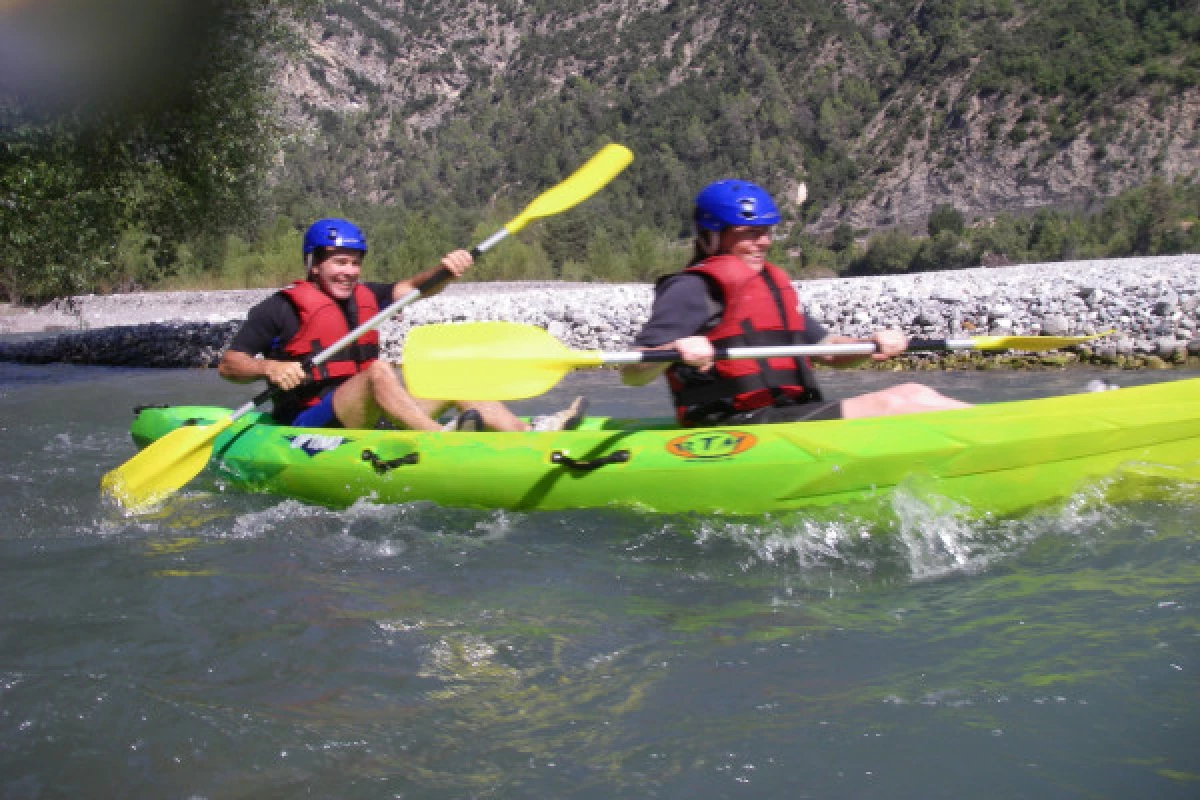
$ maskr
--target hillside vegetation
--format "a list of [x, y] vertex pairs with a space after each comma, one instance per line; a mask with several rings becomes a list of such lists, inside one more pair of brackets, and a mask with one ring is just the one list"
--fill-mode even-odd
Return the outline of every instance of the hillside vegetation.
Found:
[[295, 145], [281, 177], [290, 186], [335, 203], [349, 186], [357, 198], [427, 208], [431, 198], [447, 197], [458, 208], [478, 208], [515, 186], [538, 186], [556, 179], [604, 140], [621, 140], [642, 157], [623, 186], [608, 195], [618, 218], [681, 234], [689, 197], [708, 179], [736, 174], [752, 177], [784, 197], [805, 182], [810, 202], [797, 214], [814, 231], [829, 231], [842, 222], [865, 229], [905, 223], [921, 227], [934, 206], [945, 203], [971, 215], [1054, 206], [1086, 207], [1157, 175], [1169, 181], [1192, 174], [1200, 160], [1200, 3], [1164, 0], [931, 0], [927, 2], [790, 0], [696, 4], [640, 0], [613, 2], [470, 2], [461, 7], [371, 0], [328, 3], [305, 28], [316, 47], [307, 61], [293, 66], [286, 93], [294, 111], [312, 127]]
[[[806, 187], [807, 203], [787, 203], [776, 259], [798, 273], [946, 268], [976, 263], [1197, 250], [1195, 173], [1200, 160], [1200, 10], [1199, 0], [758, 0], [695, 4], [661, 0], [474, 0], [452, 5], [424, 0], [332, 0], [294, 7], [294, 42], [274, 69], [277, 103], [270, 116], [283, 132], [265, 200], [237, 224], [213, 225], [208, 246], [192, 240], [184, 261], [155, 241], [126, 240], [125, 281], [145, 282], [129, 264], [151, 264], [180, 282], [264, 280], [293, 273], [295, 229], [313, 217], [342, 212], [366, 223], [373, 240], [372, 268], [390, 276], [426, 263], [444, 248], [476, 241], [610, 140], [627, 144], [639, 158], [613, 185], [578, 210], [535, 226], [480, 265], [479, 276], [642, 280], [680, 265], [691, 196], [708, 180], [737, 174], [762, 183], [784, 202]], [[131, 229], [157, 236], [148, 223]]]

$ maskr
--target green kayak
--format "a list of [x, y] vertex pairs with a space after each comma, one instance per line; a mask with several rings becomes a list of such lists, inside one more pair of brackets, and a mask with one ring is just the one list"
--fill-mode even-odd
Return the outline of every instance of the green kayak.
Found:
[[[524, 510], [623, 507], [662, 512], [760, 513], [876, 500], [898, 486], [922, 485], [979, 513], [1009, 513], [1067, 496], [1118, 473], [1133, 471], [1188, 482], [1200, 480], [1200, 378], [1119, 390], [977, 406], [968, 409], [897, 417], [737, 427], [680, 429], [669, 419], [590, 418], [571, 432], [475, 433], [292, 428], [275, 424], [265, 415], [247, 414], [217, 438], [210, 467], [232, 486], [339, 508], [363, 498], [379, 503], [430, 501], [446, 506]], [[207, 424], [229, 416], [227, 408], [197, 406], [141, 409], [132, 425], [132, 437], [141, 448], [182, 425]]]

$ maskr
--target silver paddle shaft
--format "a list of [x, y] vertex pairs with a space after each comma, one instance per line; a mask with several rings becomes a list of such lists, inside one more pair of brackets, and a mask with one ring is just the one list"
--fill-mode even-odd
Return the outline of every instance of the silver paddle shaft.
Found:
[[[877, 345], [871, 342], [806, 345], [783, 345], [748, 347], [718, 348], [714, 349], [715, 360], [758, 359], [788, 357], [870, 355], [877, 353]], [[601, 353], [602, 363], [609, 365], [619, 365], [654, 362], [676, 362], [681, 360], [681, 355], [677, 349]], [[978, 343], [970, 338], [956, 339], [915, 339], [909, 341], [907, 350], [940, 350], [975, 349]]]

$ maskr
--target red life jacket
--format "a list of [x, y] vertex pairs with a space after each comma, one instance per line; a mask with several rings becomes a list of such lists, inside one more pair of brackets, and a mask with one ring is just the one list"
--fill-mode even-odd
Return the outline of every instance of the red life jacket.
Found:
[[[798, 297], [786, 273], [768, 262], [761, 272], [752, 269], [736, 256], [724, 255], [709, 258], [685, 270], [703, 275], [716, 290], [724, 309], [719, 322], [703, 334], [718, 348], [804, 344], [805, 317], [798, 309]], [[696, 424], [712, 414], [721, 415], [779, 405], [791, 405], [821, 400], [821, 395], [808, 358], [779, 357], [754, 360], [745, 359], [717, 361], [711, 372], [702, 373], [685, 365], [674, 365], [666, 372], [680, 421], [685, 424]]]
[[[295, 335], [280, 348], [281, 357], [285, 359], [302, 360], [313, 357], [351, 331], [351, 322], [340, 304], [310, 281], [297, 281], [280, 291], [293, 305], [298, 313], [300, 325]], [[331, 381], [340, 382], [366, 369], [379, 355], [379, 333], [373, 330], [364, 334], [329, 360], [311, 370], [310, 376], [315, 383], [301, 387], [303, 397], [298, 398], [304, 407], [315, 405], [320, 400], [320, 392], [313, 393], [314, 389], [323, 389]], [[373, 292], [364, 285], [356, 284], [353, 295], [359, 321], [366, 321], [378, 313], [378, 304]]]

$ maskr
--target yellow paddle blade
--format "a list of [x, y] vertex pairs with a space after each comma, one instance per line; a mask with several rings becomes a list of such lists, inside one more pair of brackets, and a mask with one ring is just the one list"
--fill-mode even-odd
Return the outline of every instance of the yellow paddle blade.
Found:
[[633, 160], [633, 153], [626, 147], [616, 144], [608, 144], [561, 183], [543, 193], [533, 201], [516, 217], [504, 226], [509, 233], [516, 233], [531, 221], [556, 214], [573, 207], [590, 197], [606, 185]]
[[459, 324], [418, 326], [409, 332], [405, 340], [402, 369], [407, 390], [416, 397], [453, 400], [502, 400], [539, 395], [552, 388], [568, 373], [578, 367], [603, 366], [602, 354], [595, 351], [572, 351], [538, 326], [504, 322], [480, 322]]
[[1058, 349], [1075, 345], [1106, 336], [1111, 335], [1112, 330], [1091, 335], [1074, 336], [980, 336], [971, 338], [972, 345], [971, 349], [982, 350], [995, 350], [1006, 349], [1032, 351], [1041, 351]]
[[102, 492], [124, 508], [134, 513], [140, 513], [183, 486], [204, 469], [211, 456], [213, 440], [234, 421], [231, 416], [210, 425], [181, 427], [160, 438], [123, 464], [105, 475], [101, 483]]

